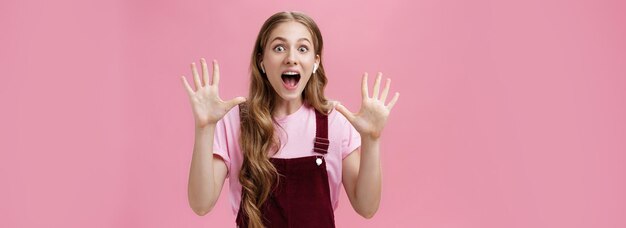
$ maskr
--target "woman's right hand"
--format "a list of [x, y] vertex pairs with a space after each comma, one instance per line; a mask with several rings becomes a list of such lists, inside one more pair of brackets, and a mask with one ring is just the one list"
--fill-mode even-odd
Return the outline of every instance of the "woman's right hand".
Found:
[[219, 73], [219, 67], [217, 61], [213, 59], [213, 73], [212, 82], [209, 84], [209, 75], [205, 58], [201, 58], [202, 72], [202, 79], [199, 77], [195, 63], [190, 64], [195, 84], [196, 91], [193, 90], [183, 75], [181, 78], [182, 82], [189, 96], [193, 111], [196, 128], [203, 128], [209, 125], [214, 125], [232, 108], [237, 105], [246, 101], [246, 98], [242, 97], [237, 97], [228, 101], [223, 101], [219, 96], [218, 90], [220, 74]]

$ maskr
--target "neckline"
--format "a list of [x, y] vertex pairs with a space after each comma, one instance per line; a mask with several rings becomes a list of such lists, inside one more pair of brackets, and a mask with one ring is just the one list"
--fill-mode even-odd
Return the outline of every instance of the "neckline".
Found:
[[291, 119], [299, 113], [304, 111], [305, 107], [307, 105], [304, 101], [303, 104], [294, 112], [283, 117], [279, 118], [275, 118], [275, 121], [280, 123], [284, 123]]

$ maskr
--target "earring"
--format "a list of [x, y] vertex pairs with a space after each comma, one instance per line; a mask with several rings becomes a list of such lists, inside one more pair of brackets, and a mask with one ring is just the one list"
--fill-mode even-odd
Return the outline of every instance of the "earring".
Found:
[[265, 70], [263, 65], [261, 63], [261, 69], [263, 74], [265, 74]]
[[318, 67], [318, 64], [316, 64], [318, 63], [314, 64], [313, 69], [313, 74], [315, 74]]

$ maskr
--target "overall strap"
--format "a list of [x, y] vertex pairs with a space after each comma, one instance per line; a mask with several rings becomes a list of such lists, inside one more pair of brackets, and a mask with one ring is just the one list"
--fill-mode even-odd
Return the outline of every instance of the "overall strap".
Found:
[[316, 119], [316, 132], [313, 151], [318, 153], [325, 154], [326, 154], [329, 146], [328, 133], [328, 116], [323, 114], [316, 110], [315, 109]]

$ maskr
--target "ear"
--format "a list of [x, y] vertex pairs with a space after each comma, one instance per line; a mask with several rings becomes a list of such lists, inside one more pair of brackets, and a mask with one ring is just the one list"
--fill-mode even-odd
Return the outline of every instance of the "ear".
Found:
[[259, 63], [259, 67], [261, 68], [261, 72], [264, 74], [265, 74], [265, 70], [263, 64], [263, 63], [261, 60]]
[[259, 65], [262, 64], [263, 60], [263, 55], [261, 53], [257, 53], [257, 60]]
[[316, 65], [317, 63], [319, 67], [319, 65], [321, 60], [321, 57], [317, 54], [316, 53], [315, 61]]
[[257, 63], [260, 68], [262, 69], [264, 68], [263, 65], [263, 55], [261, 53], [257, 53], [257, 59], [258, 63]]

